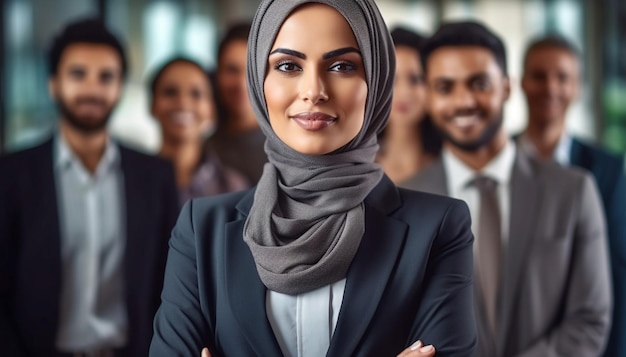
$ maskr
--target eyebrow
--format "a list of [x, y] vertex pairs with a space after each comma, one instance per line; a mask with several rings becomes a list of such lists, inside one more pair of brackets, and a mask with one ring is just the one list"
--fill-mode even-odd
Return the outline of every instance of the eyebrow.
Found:
[[480, 79], [488, 79], [490, 75], [486, 72], [479, 72], [471, 75], [465, 78], [457, 79], [459, 78], [447, 77], [443, 76], [434, 78], [433, 81], [438, 83], [445, 82], [447, 83], [459, 81], [465, 82], [469, 82], [474, 81]]
[[[357, 49], [353, 47], [346, 47], [335, 50], [323, 54], [322, 59], [326, 60], [332, 58], [348, 53], [357, 53], [361, 56], [361, 52]], [[278, 53], [282, 53], [294, 56], [302, 59], [306, 59], [308, 57], [304, 53], [297, 51], [289, 49], [283, 48], [277, 48], [269, 54], [272, 55]]]

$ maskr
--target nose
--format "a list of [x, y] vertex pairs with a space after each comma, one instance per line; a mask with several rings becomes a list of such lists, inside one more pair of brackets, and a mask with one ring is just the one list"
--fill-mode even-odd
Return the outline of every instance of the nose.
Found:
[[453, 96], [453, 105], [458, 109], [473, 109], [476, 105], [476, 100], [472, 92], [466, 88], [462, 86], [458, 86], [456, 90], [454, 91]]
[[302, 101], [313, 103], [314, 105], [328, 100], [328, 96], [324, 79], [317, 70], [309, 70], [302, 76], [300, 92]]
[[549, 76], [546, 81], [546, 94], [549, 95], [555, 95], [558, 93], [559, 89], [559, 81], [557, 77], [553, 75], [554, 76]]
[[176, 103], [179, 109], [182, 110], [186, 110], [190, 109], [192, 100], [191, 99], [189, 95], [185, 95], [185, 93], [181, 93], [179, 92], [176, 97]]

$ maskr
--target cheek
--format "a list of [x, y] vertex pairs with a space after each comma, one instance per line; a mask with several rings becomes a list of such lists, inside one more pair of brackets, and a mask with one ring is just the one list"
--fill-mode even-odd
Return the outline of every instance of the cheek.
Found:
[[284, 83], [271, 78], [267, 78], [264, 84], [264, 93], [267, 107], [270, 118], [268, 119], [272, 120], [274, 116], [279, 115], [285, 113], [287, 108], [290, 101], [288, 93], [290, 92], [289, 88], [288, 83]]
[[367, 98], [367, 86], [363, 81], [349, 86], [346, 88], [342, 89], [341, 93], [349, 93], [340, 99], [345, 105], [343, 110], [347, 113], [351, 113], [351, 117], [349, 121], [349, 124], [355, 136], [361, 129], [364, 123], [365, 109]]
[[435, 94], [429, 94], [427, 104], [428, 109], [432, 116], [437, 117], [441, 116], [446, 112], [446, 108], [450, 107], [447, 100], [443, 97], [439, 95]]

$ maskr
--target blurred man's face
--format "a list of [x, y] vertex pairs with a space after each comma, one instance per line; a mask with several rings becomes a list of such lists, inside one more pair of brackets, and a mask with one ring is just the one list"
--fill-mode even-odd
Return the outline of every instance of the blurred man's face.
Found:
[[578, 61], [575, 55], [563, 49], [547, 47], [539, 47], [530, 52], [525, 63], [522, 83], [522, 87], [526, 97], [530, 121], [540, 125], [545, 125], [556, 122], [563, 122], [568, 108], [578, 95], [579, 89], [579, 73], [580, 69]]
[[248, 97], [246, 77], [247, 43], [245, 40], [235, 40], [226, 45], [218, 61], [217, 80], [217, 89], [220, 100], [225, 107], [229, 115], [241, 118], [253, 117], [251, 105]]
[[427, 66], [427, 79], [429, 91], [428, 102], [431, 115], [435, 124], [449, 143], [465, 151], [475, 151], [490, 143], [502, 129], [503, 113], [503, 105], [509, 96], [510, 90], [509, 80], [503, 73], [491, 52], [484, 48], [476, 46], [450, 46], [437, 49], [429, 56]]
[[64, 50], [59, 63], [56, 75], [49, 80], [49, 89], [61, 112], [62, 118], [74, 128], [85, 133], [92, 133], [104, 130], [111, 114], [120, 97], [122, 82], [122, 70], [121, 59], [116, 50], [108, 45], [77, 43], [69, 46]]

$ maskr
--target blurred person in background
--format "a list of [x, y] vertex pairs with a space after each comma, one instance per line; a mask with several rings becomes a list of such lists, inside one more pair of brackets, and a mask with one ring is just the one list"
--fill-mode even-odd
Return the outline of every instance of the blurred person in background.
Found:
[[267, 159], [264, 149], [265, 137], [260, 129], [248, 97], [248, 93], [246, 81], [246, 58], [248, 38], [250, 30], [250, 23], [242, 23], [231, 26], [220, 43], [218, 50], [218, 63], [215, 75], [216, 83], [216, 93], [219, 123], [216, 133], [209, 140], [209, 145], [218, 155], [220, 159], [225, 165], [233, 168], [244, 175], [251, 184], [256, 184], [260, 177]]
[[204, 149], [205, 138], [213, 132], [217, 124], [213, 95], [209, 78], [201, 65], [190, 59], [179, 57], [167, 61], [156, 71], [150, 83], [149, 90], [151, 94], [150, 110], [152, 115], [158, 122], [161, 129], [162, 145], [158, 155], [171, 160], [175, 168], [180, 205], [192, 198], [246, 189], [250, 186], [245, 178], [234, 170], [222, 165], [216, 154], [210, 148]]
[[386, 173], [394, 183], [398, 184], [415, 175], [418, 171], [432, 162], [439, 153], [441, 142], [438, 134], [433, 127], [432, 122], [426, 115], [426, 91], [422, 66], [419, 52], [425, 38], [414, 32], [401, 27], [394, 29], [391, 33], [395, 48], [396, 58], [396, 68], [392, 107], [388, 125], [383, 132], [380, 138], [380, 149], [377, 159]]
[[49, 91], [59, 109], [58, 129], [44, 144], [0, 159], [0, 181], [0, 343], [3, 356], [146, 356], [152, 334], [152, 318], [158, 306], [170, 230], [174, 225], [178, 209], [175, 181], [171, 164], [162, 159], [136, 152], [116, 142], [107, 132], [107, 123], [122, 93], [123, 82], [127, 72], [126, 57], [120, 41], [97, 19], [86, 19], [68, 25], [54, 40], [49, 53]]
[[444, 137], [441, 159], [419, 173], [407, 186], [414, 189], [463, 199], [469, 206], [472, 219], [472, 229], [476, 237], [474, 248], [475, 307], [478, 336], [477, 357], [534, 356], [599, 356], [605, 348], [610, 329], [612, 300], [609, 260], [605, 225], [600, 198], [592, 177], [585, 171], [538, 161], [519, 148], [503, 129], [503, 108], [510, 95], [510, 80], [507, 72], [505, 47], [500, 37], [477, 22], [454, 22], [443, 25], [428, 41], [422, 51], [428, 88], [429, 111], [433, 121]]
[[579, 50], [564, 37], [551, 35], [534, 40], [526, 50], [523, 65], [522, 88], [525, 94], [529, 113], [527, 129], [518, 137], [519, 146], [535, 157], [545, 160], [555, 161], [562, 165], [571, 165], [581, 167], [591, 172], [596, 180], [603, 202], [607, 223], [615, 302], [610, 336], [605, 356], [626, 356], [626, 180], [624, 176], [622, 159], [597, 146], [583, 141], [568, 133], [566, 127], [566, 115], [570, 106], [579, 96], [581, 89], [582, 62]]

